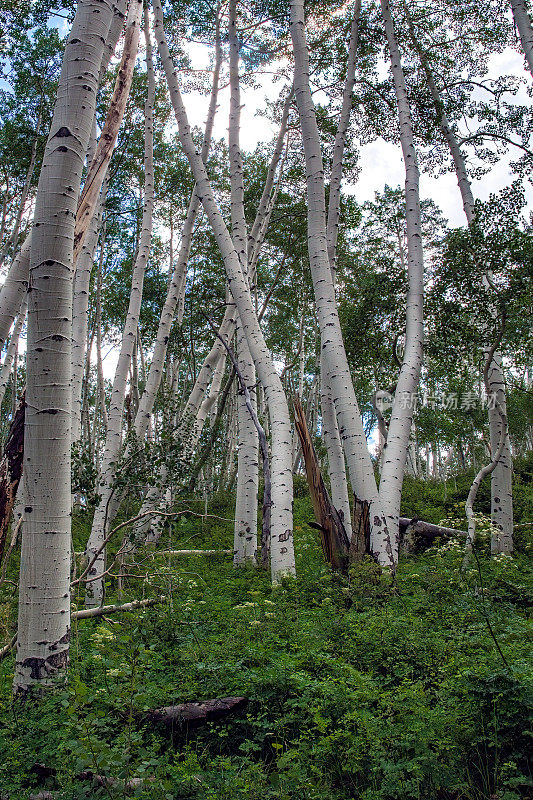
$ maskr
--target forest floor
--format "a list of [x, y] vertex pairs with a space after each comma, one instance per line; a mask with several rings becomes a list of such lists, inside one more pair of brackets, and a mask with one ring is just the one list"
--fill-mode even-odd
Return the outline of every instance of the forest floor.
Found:
[[[324, 564], [315, 532], [306, 524], [313, 514], [302, 486], [294, 505], [298, 578], [273, 589], [266, 573], [252, 569], [233, 569], [229, 556], [177, 558], [144, 552], [138, 572], [147, 577], [125, 587], [124, 600], [165, 594], [167, 600], [153, 609], [77, 622], [73, 626], [69, 683], [34, 705], [18, 706], [11, 701], [12, 656], [0, 662], [0, 798], [21, 800], [40, 792], [42, 798], [122, 798], [268, 800], [522, 800], [533, 796], [533, 781], [528, 765], [532, 717], [531, 622], [533, 584], [531, 527], [519, 526], [518, 551], [513, 557], [490, 559], [483, 534], [468, 572], [461, 574], [462, 548], [459, 542], [440, 543], [422, 554], [402, 558], [395, 588], [367, 561], [353, 570], [348, 581], [333, 575]], [[172, 731], [142, 720], [142, 711], [160, 706], [227, 696], [244, 696], [249, 700], [243, 711], [195, 729], [177, 726]], [[232, 524], [223, 519], [180, 517], [160, 548], [228, 548], [232, 546]], [[409, 481], [403, 511], [435, 522], [460, 513], [455, 504], [464, 487]], [[0, 636], [7, 642], [15, 620], [16, 565], [0, 596]], [[520, 522], [531, 521], [531, 473], [518, 480], [517, 501]], [[78, 514], [74, 526], [76, 550], [87, 535], [88, 519]], [[231, 509], [227, 496], [211, 504], [210, 513], [227, 519]], [[98, 788], [83, 772], [118, 779]], [[117, 601], [111, 584], [107, 602]]]

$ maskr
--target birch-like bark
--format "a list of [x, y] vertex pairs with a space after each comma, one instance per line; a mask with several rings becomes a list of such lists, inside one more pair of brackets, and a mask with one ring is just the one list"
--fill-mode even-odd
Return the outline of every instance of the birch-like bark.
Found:
[[8, 253], [12, 250], [16, 250], [20, 228], [30, 188], [34, 170], [36, 157], [38, 138], [40, 131], [42, 119], [42, 111], [43, 99], [41, 99], [35, 135], [32, 145], [30, 160], [19, 203], [19, 206], [13, 229], [4, 246], [0, 252], [0, 266], [1, 268]]
[[394, 568], [395, 563], [385, 516], [381, 505], [344, 346], [327, 249], [326, 215], [324, 177], [320, 138], [309, 80], [309, 58], [306, 41], [303, 0], [291, 0], [291, 32], [295, 61], [295, 76], [294, 83], [302, 133], [306, 164], [308, 215], [308, 247], [321, 339], [321, 350], [326, 361], [343, 447], [353, 488], [358, 498], [369, 502], [371, 509], [372, 550], [381, 564]]
[[[185, 288], [185, 279], [196, 218], [201, 204], [196, 186], [192, 194], [182, 231], [179, 255], [172, 273], [164, 305], [161, 313], [145, 389], [141, 398], [134, 425], [136, 436], [140, 439], [146, 435], [155, 401], [163, 373], [169, 337], [177, 306]], [[217, 12], [215, 61], [211, 94], [201, 154], [202, 160], [206, 161], [209, 151], [218, 98], [220, 70], [222, 61], [219, 12]]]
[[106, 118], [82, 191], [76, 216], [74, 247], [75, 260], [81, 251], [84, 239], [90, 226], [113, 151], [124, 113], [131, 86], [138, 48], [141, 20], [143, 8], [142, 0], [130, 0], [125, 28], [123, 52], [113, 93], [110, 102]]
[[272, 533], [271, 568], [273, 581], [278, 581], [283, 574], [295, 572], [293, 542], [292, 515], [291, 425], [288, 407], [279, 376], [276, 371], [261, 330], [252, 300], [249, 285], [242, 271], [238, 255], [217, 203], [203, 162], [195, 147], [182, 98], [163, 29], [163, 15], [160, 0], [154, 0], [154, 13], [158, 45], [179, 130], [179, 137], [190, 164], [204, 209], [211, 225], [223, 258], [230, 290], [236, 306], [249, 348], [261, 381], [265, 389], [271, 419], [272, 437]]
[[92, 218], [89, 229], [76, 262], [73, 291], [72, 357], [72, 443], [78, 442], [81, 436], [82, 380], [85, 362], [85, 350], [87, 343], [87, 332], [90, 280], [94, 262], [94, 255], [102, 222], [102, 218], [108, 179], [104, 179], [97, 209]]
[[96, 361], [97, 373], [97, 401], [95, 407], [95, 420], [100, 412], [103, 428], [107, 432], [108, 422], [105, 393], [105, 384], [103, 371], [102, 348], [102, 328], [101, 297], [102, 281], [103, 261], [105, 238], [103, 231], [96, 279], [95, 316]]
[[[94, 578], [105, 571], [105, 549], [94, 559], [105, 538], [109, 520], [109, 506], [114, 492], [113, 487], [117, 462], [120, 453], [125, 392], [138, 326], [145, 270], [151, 247], [154, 193], [153, 132], [155, 89], [155, 81], [147, 10], [145, 10], [146, 59], [148, 80], [148, 88], [145, 106], [144, 200], [140, 238], [132, 275], [131, 293], [112, 390], [98, 492], [100, 499], [95, 512], [90, 536], [87, 545], [87, 554], [89, 561], [93, 561], [89, 577]], [[90, 607], [101, 605], [104, 599], [104, 578], [87, 582], [86, 605]]]
[[[257, 547], [257, 504], [258, 482], [258, 433], [249, 412], [244, 394], [240, 391], [237, 412], [238, 433], [237, 478], [234, 535], [235, 565], [253, 561]], [[237, 0], [229, 0], [228, 12], [229, 16], [228, 30], [229, 48], [230, 105], [229, 128], [229, 154], [231, 197], [231, 227], [233, 242], [238, 255], [244, 276], [250, 279], [248, 261], [248, 235], [244, 205], [244, 170], [240, 142], [240, 120], [241, 104], [239, 70], [239, 42], [237, 28]], [[255, 393], [256, 373], [242, 326], [238, 323], [237, 334], [237, 358], [241, 375], [249, 391], [251, 402], [255, 405]]]
[[[11, 265], [5, 281], [0, 290], [0, 347], [5, 342], [15, 318], [19, 311], [28, 287], [30, 260], [31, 241], [32, 233], [30, 232], [16, 256]], [[103, 56], [99, 64], [98, 85], [115, 49], [123, 23], [126, 0], [118, 0], [113, 6], [113, 18], [110, 25], [103, 52]], [[90, 129], [94, 129], [94, 114]], [[107, 8], [107, 0], [100, 0]], [[93, 106], [96, 112], [95, 104]]]
[[511, 0], [511, 5], [514, 21], [519, 34], [522, 46], [530, 72], [533, 77], [533, 30], [530, 17], [527, 9], [526, 0]]
[[340, 213], [341, 187], [343, 162], [352, 106], [352, 98], [355, 79], [361, 5], [361, 0], [356, 0], [350, 32], [350, 38], [346, 69], [346, 75], [343, 90], [342, 104], [337, 126], [334, 145], [330, 178], [327, 220], [327, 239], [328, 255], [335, 281], [336, 263], [336, 253]]
[[[501, 452], [494, 469], [491, 474], [491, 520], [496, 531], [491, 535], [491, 552], [495, 554], [513, 552], [513, 530], [512, 457], [507, 417], [506, 398], [506, 392], [500, 354], [495, 351], [488, 370], [488, 388], [490, 401], [488, 411], [491, 452], [495, 453], [499, 448], [502, 441]], [[485, 358], [489, 351], [485, 347]]]
[[15, 319], [18, 315], [28, 289], [31, 243], [31, 232], [26, 238], [21, 248], [13, 260], [4, 282], [0, 289], [0, 348], [6, 342]]
[[[411, 18], [407, 16], [412, 43], [419, 57], [433, 102], [439, 126], [452, 156], [465, 216], [470, 229], [475, 225], [475, 202], [462, 150], [454, 130], [445, 112], [441, 97], [425, 53], [419, 45]], [[511, 552], [513, 547], [512, 455], [509, 434], [507, 429], [501, 457], [491, 473], [491, 518], [494, 526], [501, 531], [500, 535], [492, 537], [491, 547], [493, 552]], [[490, 403], [488, 411], [491, 448], [495, 451], [501, 438], [501, 425], [507, 422], [505, 386], [500, 354], [496, 351], [488, 373], [490, 391], [497, 399], [499, 407], [503, 412], [503, 418], [494, 404]], [[484, 275], [483, 282], [486, 288], [489, 284], [489, 279]], [[485, 347], [485, 357], [488, 351]]]
[[423, 316], [424, 288], [424, 267], [419, 189], [419, 169], [414, 139], [411, 113], [398, 44], [396, 38], [388, 0], [381, 0], [381, 5], [389, 51], [398, 111], [400, 139], [405, 167], [405, 198], [408, 259], [408, 290], [406, 304], [406, 329], [403, 359], [394, 396], [391, 416], [384, 453], [380, 484], [380, 496], [387, 515], [395, 561], [398, 557], [399, 539], [399, 518], [402, 486], [409, 445], [409, 440], [423, 358], [424, 321]]
[[25, 695], [33, 688], [49, 686], [67, 667], [70, 635], [71, 467], [70, 460], [71, 332], [74, 226], [82, 172], [94, 116], [100, 66], [112, 19], [112, 5], [105, 0], [80, 0], [66, 45], [51, 128], [44, 155], [37, 191], [31, 244], [27, 352], [27, 402], [24, 451], [25, 521], [22, 542], [20, 577], [17, 654], [14, 681], [14, 693]]
[[20, 335], [26, 318], [27, 306], [26, 300], [24, 300], [10, 339], [4, 361], [0, 370], [0, 406], [1, 406], [13, 367], [17, 355]]
[[346, 473], [346, 466], [339, 429], [332, 396], [324, 363], [321, 365], [321, 397], [322, 433], [326, 447], [328, 459], [328, 472], [330, 480], [332, 502], [342, 519], [348, 538], [351, 539], [352, 532], [350, 506]]
[[[330, 177], [326, 232], [328, 256], [334, 285], [336, 277], [336, 255], [340, 212], [342, 168], [352, 105], [352, 98], [355, 76], [361, 4], [361, 0], [356, 0], [350, 32], [350, 37], [341, 109], [339, 116], [333, 151], [332, 165]], [[333, 504], [341, 516], [349, 539], [352, 535], [349, 494], [344, 454], [331, 390], [326, 358], [321, 358], [321, 407], [323, 422], [323, 437], [328, 456], [328, 466]]]

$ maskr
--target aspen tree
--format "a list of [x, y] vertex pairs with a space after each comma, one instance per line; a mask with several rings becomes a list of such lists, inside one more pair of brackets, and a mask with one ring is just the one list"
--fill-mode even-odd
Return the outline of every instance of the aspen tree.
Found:
[[25, 520], [22, 542], [20, 579], [17, 652], [14, 682], [14, 693], [24, 695], [33, 689], [48, 686], [67, 667], [70, 635], [70, 586], [71, 466], [70, 462], [71, 396], [71, 330], [74, 226], [83, 165], [93, 122], [101, 62], [112, 19], [112, 4], [103, 0], [80, 0], [66, 45], [51, 128], [45, 150], [37, 190], [31, 244], [29, 279], [26, 416], [24, 454]]
[[321, 339], [322, 358], [326, 361], [333, 402], [352, 486], [358, 498], [366, 500], [371, 506], [372, 550], [382, 565], [395, 568], [395, 555], [391, 542], [387, 523], [378, 492], [343, 342], [327, 246], [325, 188], [320, 138], [309, 80], [309, 60], [305, 31], [304, 6], [302, 0], [291, 0], [291, 32], [295, 63], [294, 83], [306, 163], [308, 246]]
[[[257, 431], [246, 405], [244, 394], [240, 391], [237, 415], [238, 432], [237, 477], [234, 536], [234, 564], [238, 565], [255, 560], [257, 540], [258, 450], [258, 438]], [[239, 72], [239, 42], [237, 28], [237, 0], [229, 0], [228, 12], [229, 16], [228, 26], [230, 89], [229, 146], [230, 183], [231, 187], [231, 232], [235, 248], [238, 254], [244, 276], [250, 279], [249, 266], [248, 235], [244, 205], [244, 169], [240, 143], [241, 98]], [[251, 394], [252, 403], [255, 403], [255, 392], [256, 374], [242, 325], [237, 323], [237, 356], [242, 377]]]
[[533, 29], [530, 16], [527, 7], [526, 0], [511, 0], [511, 7], [514, 20], [517, 28], [524, 53], [528, 66], [530, 72], [533, 77]]
[[[94, 516], [91, 532], [86, 548], [87, 556], [92, 565], [88, 575], [92, 580], [86, 584], [86, 606], [91, 607], [101, 605], [104, 599], [104, 579], [94, 579], [105, 570], [105, 550], [101, 550], [110, 522], [108, 509], [114, 493], [115, 472], [121, 446], [124, 403], [128, 373], [136, 340], [146, 265], [150, 256], [154, 202], [154, 179], [153, 134], [155, 91], [155, 81], [147, 11], [145, 10], [144, 23], [148, 85], [145, 109], [144, 198], [140, 238], [132, 274], [131, 293], [111, 395], [105, 444], [99, 481], [98, 493], [100, 497]], [[140, 26], [140, 19], [133, 23]]]
[[230, 290], [237, 309], [250, 352], [266, 394], [272, 429], [272, 537], [271, 564], [272, 578], [275, 583], [285, 574], [295, 571], [293, 543], [292, 509], [291, 427], [288, 407], [279, 376], [276, 371], [262, 333], [252, 301], [249, 285], [242, 271], [238, 255], [215, 198], [205, 167], [193, 141], [176, 74], [174, 70], [163, 28], [163, 14], [159, 0], [154, 1], [154, 12], [158, 45], [179, 130], [179, 137], [190, 164], [202, 202], [223, 258]]
[[405, 167], [405, 200], [407, 233], [408, 289], [406, 304], [406, 331], [403, 358], [393, 402], [391, 418], [384, 450], [380, 486], [380, 497], [387, 514], [390, 531], [395, 538], [394, 546], [396, 559], [399, 541], [399, 521], [401, 494], [413, 417], [423, 358], [424, 319], [423, 314], [424, 290], [424, 265], [419, 188], [419, 168], [415, 146], [411, 113], [399, 49], [395, 33], [388, 0], [381, 0], [381, 8], [385, 26], [398, 111], [400, 139]]
[[[508, 429], [502, 433], [502, 424], [507, 425], [506, 392], [500, 354], [496, 350], [487, 371], [487, 377], [490, 393], [495, 402], [491, 402], [488, 409], [490, 441], [492, 452], [502, 449], [497, 464], [487, 474], [491, 474], [491, 518], [494, 525], [502, 533], [492, 536], [491, 546], [492, 552], [509, 553], [513, 547], [512, 456]], [[417, 40], [416, 33], [412, 19], [408, 13], [406, 14], [411, 36], [411, 42], [419, 58], [434, 106], [438, 124], [453, 161], [464, 212], [469, 228], [473, 229], [476, 223], [475, 202], [464, 156], [459, 141], [446, 112], [426, 54]], [[485, 288], [489, 286], [490, 276], [484, 276], [483, 281]], [[485, 347], [485, 356], [491, 348]], [[503, 435], [503, 445], [499, 447]]]

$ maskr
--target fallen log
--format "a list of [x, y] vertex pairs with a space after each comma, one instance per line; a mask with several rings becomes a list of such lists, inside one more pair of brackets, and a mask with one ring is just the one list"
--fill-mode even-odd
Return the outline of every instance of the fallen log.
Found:
[[[103, 616], [113, 613], [124, 613], [136, 610], [142, 608], [147, 608], [165, 601], [166, 597], [162, 595], [156, 598], [152, 598], [141, 600], [137, 600], [124, 604], [118, 604], [79, 610], [71, 612], [71, 620], [77, 620]], [[16, 633], [5, 646], [0, 649], [0, 660], [7, 656], [16, 643], [17, 639]]]
[[195, 727], [224, 718], [231, 714], [242, 710], [246, 705], [248, 701], [246, 697], [225, 697], [211, 699], [204, 701], [184, 703], [155, 709], [142, 713], [139, 717], [154, 724], [159, 724], [171, 728], [186, 726], [190, 728]]
[[175, 557], [198, 556], [234, 555], [234, 550], [230, 549], [210, 550], [202, 550], [200, 549], [196, 550], [192, 549], [190, 550], [171, 550], [155, 551], [152, 555], [166, 555]]
[[[76, 774], [75, 779], [81, 781], [90, 781], [95, 788], [100, 787], [110, 789], [117, 789], [128, 794], [133, 794], [138, 789], [155, 782], [155, 777], [123, 779], [96, 774], [90, 771], [84, 771]], [[44, 790], [30, 795], [28, 800], [53, 800], [61, 794], [58, 790], [54, 791]], [[42, 765], [34, 765], [31, 770], [37, 774], [42, 778], [47, 777], [54, 777], [58, 772], [53, 768], [47, 768]], [[36, 771], [35, 767], [42, 768]]]
[[433, 524], [425, 522], [416, 518], [403, 518], [401, 516], [399, 520], [400, 534], [402, 536], [409, 532], [427, 539], [458, 537], [466, 537], [467, 533], [461, 530]]

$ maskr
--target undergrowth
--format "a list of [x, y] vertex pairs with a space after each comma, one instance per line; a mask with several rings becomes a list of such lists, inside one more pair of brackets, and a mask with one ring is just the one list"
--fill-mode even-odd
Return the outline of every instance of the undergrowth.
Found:
[[[189, 799], [298, 800], [520, 800], [533, 796], [528, 754], [531, 748], [532, 682], [530, 656], [531, 569], [526, 557], [527, 541], [513, 558], [490, 559], [483, 534], [467, 574], [461, 574], [462, 548], [459, 543], [438, 544], [422, 555], [403, 558], [395, 587], [367, 561], [353, 570], [348, 581], [331, 574], [323, 562], [315, 533], [305, 524], [313, 517], [308, 499], [300, 496], [294, 505], [298, 578], [272, 590], [266, 574], [252, 569], [233, 569], [227, 557], [176, 559], [144, 552], [141, 572], [148, 577], [126, 586], [124, 600], [163, 593], [167, 601], [151, 610], [80, 622], [73, 627], [69, 681], [36, 704], [21, 707], [11, 702], [12, 657], [0, 662], [0, 797], [18, 799], [46, 789], [62, 800], [126, 797], [125, 780], [146, 778], [134, 791], [137, 798]], [[243, 695], [249, 699], [245, 711], [194, 730], [176, 727], [171, 733], [144, 723], [139, 712], [164, 705], [208, 698]], [[224, 520], [187, 517], [175, 524], [160, 547], [212, 548], [231, 547], [232, 525]], [[15, 623], [15, 577], [3, 587], [0, 624], [4, 641]], [[114, 786], [98, 787], [76, 778], [83, 770], [120, 779]], [[88, 519], [78, 514], [74, 530], [77, 550], [87, 535]], [[216, 498], [209, 513], [229, 518], [228, 498]], [[110, 582], [107, 602], [116, 601], [116, 587]], [[459, 515], [459, 508], [451, 507], [441, 517]], [[414, 515], [418, 509], [406, 507], [405, 514]]]

